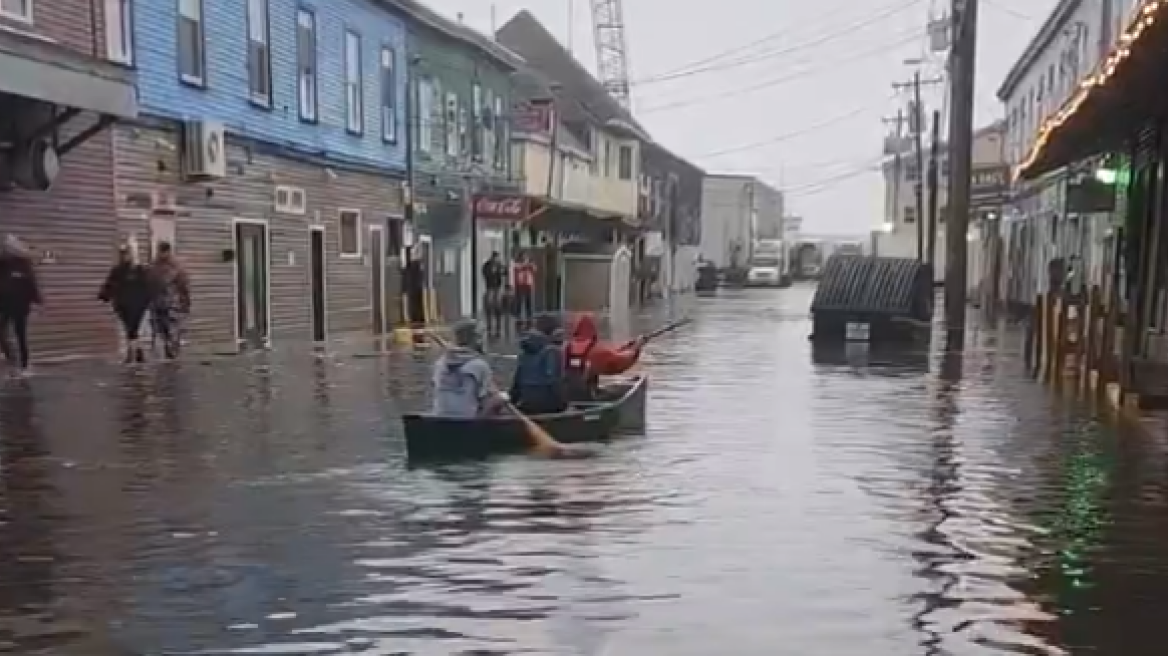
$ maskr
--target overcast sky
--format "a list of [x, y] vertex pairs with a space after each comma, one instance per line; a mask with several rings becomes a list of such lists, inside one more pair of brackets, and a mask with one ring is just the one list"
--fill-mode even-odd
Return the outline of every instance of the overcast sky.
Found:
[[[891, 83], [910, 79], [914, 69], [903, 62], [924, 53], [927, 16], [949, 5], [949, 0], [723, 0], [707, 3], [668, 0], [624, 0], [635, 112], [640, 121], [666, 146], [710, 171], [754, 173], [787, 192], [789, 213], [804, 216], [804, 231], [819, 233], [865, 233], [882, 221], [882, 178], [877, 169], [885, 127], [880, 118], [894, 115], [908, 95], [895, 96]], [[982, 125], [1002, 116], [994, 91], [1057, 0], [981, 0], [976, 124]], [[522, 8], [532, 11], [591, 70], [596, 70], [589, 0], [500, 0], [493, 5], [494, 20], [500, 25]], [[431, 6], [488, 33], [493, 25], [490, 0], [426, 0]], [[940, 88], [928, 88], [925, 93], [940, 107]], [[662, 77], [689, 70], [668, 80]]]

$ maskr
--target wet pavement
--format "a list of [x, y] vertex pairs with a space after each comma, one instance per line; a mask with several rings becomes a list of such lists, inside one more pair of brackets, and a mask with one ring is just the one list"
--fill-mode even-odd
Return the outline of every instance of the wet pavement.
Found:
[[0, 387], [0, 652], [90, 656], [145, 654], [475, 654], [904, 656], [908, 654], [1162, 654], [1156, 631], [1168, 593], [1168, 477], [1162, 441], [1118, 433], [1023, 377], [1013, 333], [978, 329], [963, 359], [930, 354], [810, 353], [807, 287], [730, 292], [692, 302], [693, 325], [655, 342], [645, 360], [653, 379], [649, 433], [613, 444], [592, 460], [548, 462], [521, 457], [435, 469], [407, 469], [397, 415], [425, 405], [424, 357], [242, 359], [127, 369], [99, 365], [45, 370], [37, 378]]

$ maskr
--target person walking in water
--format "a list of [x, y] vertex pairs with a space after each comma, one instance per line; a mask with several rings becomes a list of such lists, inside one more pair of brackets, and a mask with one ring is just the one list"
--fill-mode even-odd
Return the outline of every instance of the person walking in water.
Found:
[[150, 267], [150, 285], [151, 313], [154, 328], [163, 343], [165, 358], [170, 359], [178, 358], [181, 342], [181, 324], [184, 317], [189, 313], [191, 304], [189, 282], [186, 272], [173, 253], [173, 248], [169, 242], [160, 242], [157, 247], [157, 255]]
[[[13, 235], [7, 235], [0, 251], [0, 347], [6, 359], [15, 369], [16, 374], [22, 376], [27, 373], [30, 363], [30, 352], [28, 340], [28, 324], [33, 306], [42, 304], [42, 299], [33, 262], [28, 250], [22, 241]], [[10, 333], [16, 337], [15, 350], [9, 339]]]
[[513, 276], [514, 292], [517, 314], [525, 324], [531, 322], [533, 317], [534, 292], [536, 272], [536, 265], [532, 263], [526, 253], [520, 252], [515, 259], [512, 270]]
[[139, 340], [141, 324], [152, 300], [150, 270], [139, 262], [136, 246], [130, 244], [123, 244], [118, 251], [117, 261], [109, 272], [99, 294], [99, 299], [110, 305], [122, 326], [126, 342], [125, 362], [144, 362], [144, 352]]

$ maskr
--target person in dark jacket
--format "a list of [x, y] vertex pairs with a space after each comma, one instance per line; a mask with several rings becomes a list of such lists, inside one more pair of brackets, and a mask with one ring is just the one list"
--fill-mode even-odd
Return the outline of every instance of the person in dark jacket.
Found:
[[153, 326], [163, 343], [165, 358], [172, 359], [178, 357], [181, 344], [181, 328], [183, 319], [190, 313], [191, 299], [189, 280], [185, 269], [174, 255], [172, 245], [167, 242], [160, 242], [157, 247], [158, 253], [150, 268], [151, 288], [150, 292]]
[[526, 414], [544, 414], [562, 412], [568, 408], [564, 386], [564, 359], [562, 346], [557, 343], [557, 338], [562, 339], [559, 322], [553, 315], [544, 314], [536, 317], [534, 329], [527, 332], [520, 341], [520, 352], [517, 362], [517, 366], [510, 392], [510, 398], [517, 408]]
[[119, 248], [117, 261], [110, 271], [99, 293], [99, 300], [109, 304], [121, 323], [126, 341], [125, 362], [144, 362], [144, 350], [139, 341], [140, 328], [144, 317], [152, 301], [152, 290], [149, 268], [138, 262], [136, 250], [131, 244], [124, 244]]
[[[20, 239], [8, 234], [0, 251], [0, 348], [8, 362], [15, 367], [18, 375], [26, 374], [30, 363], [30, 351], [28, 341], [28, 322], [33, 306], [42, 304], [42, 299], [33, 262], [28, 250]], [[9, 332], [14, 334], [16, 341], [15, 352], [9, 340]]]

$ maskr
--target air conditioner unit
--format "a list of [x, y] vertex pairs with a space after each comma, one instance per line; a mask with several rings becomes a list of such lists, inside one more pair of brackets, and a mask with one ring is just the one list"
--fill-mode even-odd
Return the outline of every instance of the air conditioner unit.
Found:
[[184, 124], [183, 137], [183, 170], [186, 178], [195, 180], [221, 178], [226, 176], [227, 169], [226, 165], [227, 159], [225, 136], [225, 128], [222, 123], [207, 121], [189, 121]]

